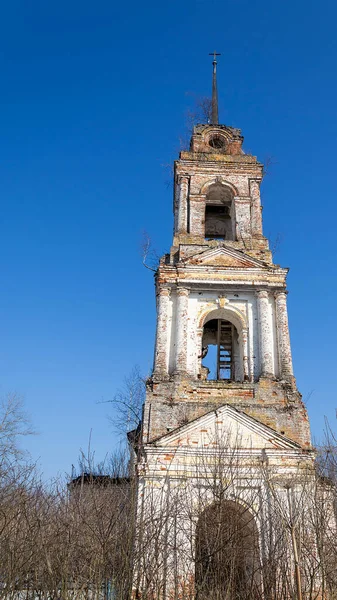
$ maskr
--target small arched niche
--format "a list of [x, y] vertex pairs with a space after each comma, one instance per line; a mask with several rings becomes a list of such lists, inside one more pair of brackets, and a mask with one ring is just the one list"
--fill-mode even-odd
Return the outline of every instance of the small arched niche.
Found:
[[219, 502], [215, 502], [201, 513], [196, 527], [195, 570], [196, 596], [197, 600], [236, 600], [240, 598], [256, 598], [261, 596], [256, 595], [260, 588], [258, 575], [260, 561], [259, 540], [258, 529], [253, 514], [244, 506], [235, 501], [226, 500]]
[[240, 334], [242, 329], [241, 324], [238, 318], [234, 318], [230, 311], [219, 309], [209, 313], [205, 319], [203, 326], [202, 339], [201, 366], [202, 378], [205, 379], [231, 382], [235, 381], [239, 382], [244, 380], [243, 356], [242, 339]]
[[209, 187], [206, 195], [205, 208], [205, 238], [211, 240], [215, 239], [222, 240], [235, 240], [235, 226], [234, 209], [233, 192], [229, 187], [219, 182], [216, 182]]

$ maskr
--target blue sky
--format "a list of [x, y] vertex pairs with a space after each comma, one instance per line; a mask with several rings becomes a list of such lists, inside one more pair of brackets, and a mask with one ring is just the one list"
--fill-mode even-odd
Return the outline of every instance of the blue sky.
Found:
[[222, 54], [218, 69], [220, 122], [242, 128], [246, 149], [262, 161], [271, 156], [273, 163], [263, 185], [264, 227], [266, 235], [283, 240], [274, 261], [289, 267], [289, 311], [295, 371], [299, 387], [307, 401], [315, 438], [321, 434], [325, 414], [333, 421], [337, 404], [335, 380], [336, 300], [336, 230], [337, 46], [335, 29], [337, 6], [334, 1], [311, 2], [299, 0], [281, 2], [237, 0], [180, 0], [115, 3], [104, 1], [33, 2], [15, 0], [1, 5], [0, 38], [1, 108], [0, 112], [1, 286], [0, 394], [15, 391], [22, 395], [38, 434], [26, 443], [47, 477], [69, 470], [81, 447], [87, 448], [90, 431], [97, 458], [102, 458], [116, 443], [116, 435], [106, 417], [111, 407], [98, 402], [111, 398], [135, 363], [146, 373], [151, 370], [155, 321], [153, 278], [142, 266], [138, 249], [143, 228], [148, 231], [161, 254], [169, 248], [172, 236], [172, 194], [169, 165], [177, 157], [186, 111], [195, 96], [209, 95], [211, 86], [211, 59], [207, 54], [215, 49]]

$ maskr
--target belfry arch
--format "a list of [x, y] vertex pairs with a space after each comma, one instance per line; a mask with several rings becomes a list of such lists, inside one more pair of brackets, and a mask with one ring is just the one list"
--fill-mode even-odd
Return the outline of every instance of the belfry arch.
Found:
[[248, 346], [248, 330], [245, 318], [239, 310], [227, 307], [229, 308], [220, 308], [209, 311], [202, 316], [199, 322], [199, 326], [201, 349], [200, 355], [201, 363], [200, 367], [201, 377], [204, 379], [232, 382], [236, 381], [239, 382], [249, 379]]
[[203, 186], [202, 191], [205, 198], [205, 239], [213, 240], [226, 240], [235, 241], [236, 237], [235, 208], [234, 198], [235, 194], [232, 187], [220, 181], [214, 181]]
[[202, 512], [197, 523], [195, 541], [195, 583], [197, 600], [235, 600], [239, 598], [254, 598], [259, 584], [257, 574], [260, 561], [259, 534], [254, 516], [243, 504], [230, 500], [224, 500], [210, 505]]
[[233, 198], [234, 197], [239, 195], [238, 189], [231, 183], [227, 180], [223, 178], [218, 176], [219, 177], [214, 177], [202, 185], [199, 192], [202, 195], [207, 195], [211, 187], [213, 187], [215, 184], [228, 188]]

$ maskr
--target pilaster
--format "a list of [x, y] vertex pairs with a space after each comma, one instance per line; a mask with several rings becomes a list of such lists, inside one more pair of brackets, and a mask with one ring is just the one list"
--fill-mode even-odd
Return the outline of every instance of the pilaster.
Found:
[[271, 319], [271, 309], [269, 301], [269, 293], [265, 290], [257, 291], [258, 305], [259, 329], [259, 335], [260, 361], [261, 365], [260, 372], [260, 376], [265, 377], [274, 377], [274, 371], [272, 351], [272, 342]]
[[157, 328], [156, 332], [155, 355], [154, 373], [156, 376], [163, 377], [168, 376], [168, 323], [169, 301], [170, 292], [169, 288], [160, 286], [158, 290], [157, 301]]
[[187, 334], [188, 310], [189, 290], [182, 287], [177, 287], [176, 314], [176, 356], [175, 375], [185, 375], [187, 371]]
[[177, 225], [178, 229], [178, 233], [185, 234], [187, 233], [187, 211], [188, 193], [188, 189], [189, 177], [186, 175], [180, 175], [178, 180], [179, 188], [178, 218], [178, 222]]
[[260, 181], [256, 180], [250, 180], [251, 206], [251, 221], [252, 237], [262, 236], [262, 212], [260, 196]]
[[249, 354], [248, 345], [248, 330], [246, 329], [242, 329], [241, 336], [242, 343], [243, 361], [243, 369], [244, 381], [248, 381], [250, 380], [249, 367], [248, 352]]
[[205, 195], [194, 195], [190, 194], [189, 198], [190, 208], [190, 222], [189, 227], [191, 232], [196, 236], [204, 236], [205, 232]]
[[288, 322], [287, 305], [287, 292], [275, 292], [276, 315], [277, 335], [279, 357], [280, 361], [280, 367], [281, 377], [285, 378], [285, 379], [293, 377], [293, 369]]
[[236, 224], [235, 239], [239, 241], [248, 240], [251, 236], [250, 214], [250, 210], [251, 198], [248, 196], [235, 196], [233, 201], [235, 206], [235, 222]]

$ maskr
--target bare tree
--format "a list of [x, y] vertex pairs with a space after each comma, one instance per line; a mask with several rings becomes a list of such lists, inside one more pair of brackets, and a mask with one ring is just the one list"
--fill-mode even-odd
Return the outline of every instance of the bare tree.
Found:
[[147, 231], [143, 231], [140, 249], [141, 249], [142, 261], [144, 267], [153, 272], [156, 273], [159, 265], [160, 256], [153, 246], [152, 241]]
[[26, 436], [34, 433], [30, 420], [24, 409], [22, 398], [14, 393], [10, 393], [0, 399], [0, 466], [5, 467], [27, 457], [26, 453], [20, 446], [20, 440]]
[[[81, 454], [78, 471], [70, 478], [56, 481], [49, 485], [43, 484], [30, 467], [25, 466], [21, 453], [17, 453], [17, 431], [28, 431], [21, 418], [22, 406], [9, 408], [6, 402], [2, 416], [3, 430], [1, 454], [5, 456], [7, 447], [12, 459], [2, 462], [4, 475], [0, 480], [0, 598], [15, 600], [80, 600], [130, 599], [131, 587], [136, 597], [165, 600], [291, 600], [337, 600], [336, 491], [336, 437], [329, 426], [325, 443], [319, 453], [318, 472], [314, 470], [312, 461], [291, 460], [282, 471], [277, 464], [269, 464], [266, 452], [247, 448], [231, 430], [216, 428], [214, 434], [202, 433], [202, 444], [166, 448], [148, 447], [146, 462], [143, 448], [136, 443], [137, 478], [130, 472], [128, 453], [119, 451], [107, 457], [103, 463], [95, 463], [94, 453]], [[117, 426], [124, 431], [138, 425], [144, 398], [144, 382], [136, 369], [116, 396]]]
[[116, 393], [112, 399], [106, 402], [113, 404], [114, 410], [114, 414], [109, 419], [117, 430], [125, 436], [129, 432], [140, 428], [145, 397], [145, 379], [141, 374], [138, 366], [135, 366], [127, 377], [124, 378], [124, 382], [122, 386]]
[[197, 96], [191, 93], [187, 95], [193, 96], [194, 104], [192, 108], [188, 108], [185, 114], [185, 125], [183, 135], [180, 137], [179, 142], [180, 150], [188, 150], [193, 129], [196, 124], [208, 124], [211, 122], [212, 110], [212, 98], [205, 96]]

